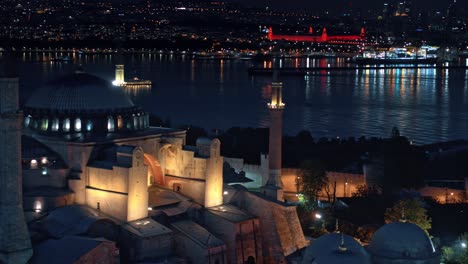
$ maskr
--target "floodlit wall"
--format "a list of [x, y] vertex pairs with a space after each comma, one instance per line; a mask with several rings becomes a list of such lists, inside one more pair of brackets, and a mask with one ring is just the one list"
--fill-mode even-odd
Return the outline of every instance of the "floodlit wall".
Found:
[[88, 167], [88, 176], [89, 174], [88, 186], [93, 188], [123, 193], [128, 193], [128, 179], [130, 170], [127, 168], [113, 167], [113, 169], [106, 169], [100, 168]]
[[127, 221], [127, 213], [128, 195], [126, 194], [112, 192], [94, 189], [88, 188], [86, 190], [87, 201], [87, 205], [93, 208], [98, 208], [98, 202], [99, 204], [99, 210], [118, 219], [122, 221]]
[[466, 202], [467, 192], [464, 190], [446, 188], [426, 186], [420, 189], [419, 190], [421, 196], [430, 197], [434, 199], [438, 202], [444, 204], [449, 203], [453, 203]]
[[220, 141], [217, 139], [213, 139], [210, 146], [210, 156], [207, 162], [205, 189], [204, 207], [211, 207], [223, 204], [223, 158], [220, 154]]
[[204, 204], [205, 190], [205, 181], [179, 177], [177, 176], [165, 175], [166, 182], [166, 186], [174, 191], [179, 192], [182, 194], [191, 198], [196, 202], [200, 204]]
[[148, 216], [148, 192], [147, 181], [148, 167], [144, 163], [144, 159], [143, 152], [141, 148], [137, 148], [133, 153], [132, 162], [132, 166], [129, 171], [128, 184], [128, 194], [127, 221], [131, 221], [143, 218]]

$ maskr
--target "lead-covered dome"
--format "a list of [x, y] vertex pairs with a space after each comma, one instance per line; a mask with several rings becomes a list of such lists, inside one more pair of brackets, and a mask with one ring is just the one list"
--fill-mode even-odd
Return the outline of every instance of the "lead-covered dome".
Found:
[[110, 133], [128, 130], [138, 130], [147, 128], [149, 125], [148, 115], [135, 105], [121, 89], [121, 87], [113, 86], [108, 82], [96, 76], [81, 71], [77, 71], [72, 74], [65, 75], [49, 82], [45, 85], [34, 92], [25, 105], [24, 111], [25, 117], [24, 122], [24, 126], [29, 129], [44, 133], [75, 133], [79, 132], [100, 133]]
[[320, 237], [311, 244], [305, 251], [302, 264], [340, 264], [344, 263], [349, 264], [370, 264], [370, 257], [363, 247], [352, 237], [344, 234], [336, 233], [330, 233]]
[[381, 263], [419, 263], [423, 264], [430, 263], [439, 263], [439, 255], [436, 251], [431, 240], [426, 232], [416, 225], [408, 222], [393, 222], [382, 227], [376, 231], [368, 247], [368, 250], [372, 256], [374, 262], [378, 264]]
[[26, 103], [26, 108], [43, 109], [62, 111], [75, 111], [112, 109], [121, 109], [134, 107], [133, 103], [124, 93], [120, 87], [113, 86], [108, 82], [96, 76], [85, 73], [81, 71], [63, 76], [49, 82], [43, 87], [33, 94]]

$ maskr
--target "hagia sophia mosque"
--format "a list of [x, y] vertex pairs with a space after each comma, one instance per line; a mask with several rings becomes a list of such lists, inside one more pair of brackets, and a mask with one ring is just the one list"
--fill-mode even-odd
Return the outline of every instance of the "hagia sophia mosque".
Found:
[[385, 225], [377, 231], [369, 245], [364, 247], [352, 237], [337, 231], [311, 241], [305, 237], [294, 204], [284, 200], [281, 162], [282, 114], [286, 106], [282, 101], [282, 82], [272, 82], [272, 99], [268, 107], [271, 115], [270, 152], [260, 180], [262, 187], [253, 191], [242, 184], [226, 184], [223, 179], [223, 164], [230, 160], [233, 168], [240, 162], [221, 156], [219, 139], [198, 138], [195, 146], [186, 145], [186, 130], [150, 126], [147, 112], [132, 102], [122, 89], [92, 74], [80, 69], [44, 84], [40, 83], [19, 112], [18, 94], [19, 80], [16, 76], [7, 76], [0, 79], [0, 140], [3, 147], [1, 155], [0, 206], [1, 214], [0, 263], [116, 263], [116, 254], [125, 262], [136, 263], [315, 263], [434, 264], [439, 262], [439, 255], [427, 234], [416, 225], [403, 221]]

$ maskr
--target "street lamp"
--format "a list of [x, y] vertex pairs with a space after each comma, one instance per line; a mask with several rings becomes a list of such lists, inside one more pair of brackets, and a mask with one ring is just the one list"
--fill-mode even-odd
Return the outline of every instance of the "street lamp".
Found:
[[321, 219], [322, 217], [322, 215], [318, 213], [316, 213], [315, 216], [316, 219]]
[[463, 248], [467, 248], [467, 246], [466, 242], [461, 242], [462, 249]]

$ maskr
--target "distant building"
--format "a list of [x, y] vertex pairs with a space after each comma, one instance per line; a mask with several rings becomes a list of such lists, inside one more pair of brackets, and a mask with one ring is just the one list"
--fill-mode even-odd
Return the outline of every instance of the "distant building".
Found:
[[360, 35], [329, 35], [325, 26], [322, 30], [320, 35], [315, 35], [311, 26], [309, 29], [309, 34], [294, 35], [290, 35], [274, 34], [272, 26], [270, 27], [268, 33], [268, 39], [272, 41], [276, 40], [280, 41], [280, 40], [296, 42], [304, 42], [323, 43], [336, 44], [357, 45], [361, 44], [365, 39], [366, 34], [364, 28], [361, 28]]

